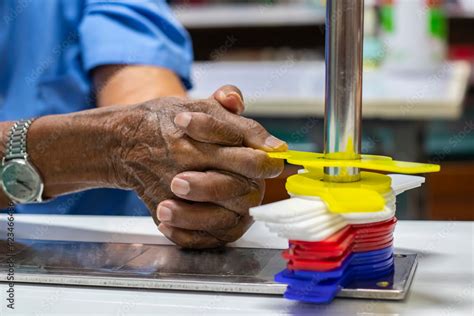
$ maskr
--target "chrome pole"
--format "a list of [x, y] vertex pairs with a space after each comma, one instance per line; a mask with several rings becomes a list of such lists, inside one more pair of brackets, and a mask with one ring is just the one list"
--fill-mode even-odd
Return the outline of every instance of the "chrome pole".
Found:
[[[324, 153], [327, 159], [360, 159], [361, 137], [362, 83], [363, 57], [363, 36], [364, 0], [327, 0], [325, 47], [326, 79], [325, 112]], [[352, 182], [360, 180], [359, 168], [326, 167], [324, 171], [324, 180], [332, 182]]]

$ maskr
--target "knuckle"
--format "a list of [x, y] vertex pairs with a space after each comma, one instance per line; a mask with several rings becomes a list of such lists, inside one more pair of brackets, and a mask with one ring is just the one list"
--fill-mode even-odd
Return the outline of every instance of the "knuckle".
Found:
[[213, 224], [213, 229], [215, 230], [230, 229], [238, 225], [239, 223], [240, 216], [232, 211], [227, 210], [221, 214], [215, 221]]
[[253, 163], [253, 175], [255, 178], [259, 178], [264, 177], [268, 174], [269, 164], [269, 159], [266, 153], [262, 151], [256, 150], [254, 150], [254, 154], [252, 159]]
[[170, 141], [170, 146], [171, 152], [174, 156], [178, 156], [180, 158], [187, 158], [193, 151], [194, 153], [194, 145], [186, 138], [178, 138], [171, 142]]
[[235, 233], [229, 234], [228, 234], [224, 237], [226, 242], [234, 242], [238, 240], [243, 234], [237, 233], [233, 232]]
[[214, 120], [214, 124], [213, 129], [219, 138], [225, 143], [235, 145], [239, 145], [243, 143], [244, 136], [242, 134], [235, 130], [233, 126], [222, 122], [220, 121]]
[[255, 178], [258, 170], [258, 168], [254, 153], [252, 152], [253, 150], [245, 148], [245, 152], [244, 153], [239, 159], [235, 159], [235, 161], [238, 165], [239, 171], [241, 171], [240, 174], [251, 178]]
[[239, 223], [241, 216], [233, 212], [229, 212], [227, 223], [226, 227], [229, 228], [237, 226]]
[[198, 124], [196, 125], [210, 124], [214, 124], [213, 119], [213, 117], [209, 114], [201, 112], [193, 112], [192, 114], [194, 118], [195, 117]]
[[214, 136], [221, 142], [235, 145], [242, 144], [244, 136], [236, 130], [236, 127], [229, 122], [223, 121], [211, 115], [207, 114], [203, 114], [204, 119], [201, 122], [201, 128], [206, 128], [211, 131]]
[[204, 249], [207, 248], [207, 249], [212, 248], [218, 248], [226, 245], [228, 243], [225, 241], [220, 240], [216, 238], [214, 240], [210, 242], [206, 245], [200, 248]]
[[252, 180], [252, 184], [254, 188], [255, 187], [258, 192], [265, 192], [266, 183], [265, 180], [261, 179], [254, 179], [256, 180]]
[[197, 112], [210, 113], [215, 109], [218, 108], [218, 102], [214, 100], [206, 99], [203, 99], [199, 100], [191, 101], [192, 107], [193, 110]]
[[[249, 208], [259, 205], [263, 199], [264, 193], [263, 187], [259, 187], [253, 182], [261, 180], [255, 179], [250, 180], [247, 188], [245, 194], [222, 201], [222, 206], [231, 211], [241, 216], [247, 216], [249, 213]], [[261, 181], [264, 181], [263, 178]]]
[[194, 112], [201, 112], [207, 108], [205, 100], [190, 100], [186, 102], [186, 108]]
[[257, 206], [261, 204], [264, 197], [265, 189], [265, 180], [261, 179], [257, 179], [252, 181], [252, 188], [251, 192], [248, 196], [247, 201], [247, 206], [248, 206], [246, 214], [249, 214], [249, 208]]
[[252, 223], [252, 220], [250, 216], [243, 216], [239, 218], [239, 220], [238, 224], [231, 229], [226, 230], [222, 230], [217, 234], [220, 236], [217, 238], [228, 243], [233, 242], [237, 240], [241, 237], [242, 237]]
[[284, 166], [284, 162], [277, 159], [273, 159], [268, 156], [266, 152], [259, 150], [254, 150], [254, 154], [253, 154], [251, 159], [245, 161], [251, 166], [252, 174], [250, 178], [262, 179], [266, 178], [270, 178], [278, 176], [283, 170]]
[[233, 196], [238, 195], [242, 196], [249, 193], [251, 189], [251, 185], [252, 180], [246, 177], [240, 175], [232, 174], [234, 175], [230, 175], [233, 183], [233, 190], [236, 194]]
[[265, 128], [259, 123], [251, 119], [246, 119], [245, 118], [248, 132], [249, 133], [256, 136], [260, 136], [268, 134]]
[[253, 207], [259, 205], [261, 201], [262, 195], [260, 193], [255, 190], [253, 190], [253, 191], [246, 195], [237, 199], [233, 199], [231, 208], [240, 215], [243, 216], [248, 216], [250, 207]]
[[177, 172], [191, 168], [194, 164], [194, 162], [192, 158], [192, 152], [187, 149], [183, 149], [182, 147], [175, 150], [171, 150], [169, 154], [169, 158], [173, 161], [177, 162], [177, 165], [173, 167], [170, 166], [171, 168], [176, 170], [176, 172]]
[[225, 131], [225, 130], [222, 126], [219, 121], [214, 118], [213, 116], [206, 114], [206, 120], [202, 123], [207, 125], [204, 126], [206, 126], [213, 131], [217, 131], [221, 133]]
[[192, 237], [185, 235], [173, 228], [167, 237], [180, 247], [187, 248], [194, 248], [197, 242], [193, 235]]
[[176, 243], [183, 248], [188, 249], [196, 248], [196, 244], [198, 244], [194, 242], [193, 239], [185, 239], [180, 241]]
[[228, 142], [235, 145], [239, 145], [243, 143], [244, 139], [244, 137], [241, 133], [235, 132], [232, 129], [228, 128], [225, 131], [224, 135]]
[[282, 173], [284, 169], [284, 160], [274, 159], [268, 158], [270, 159], [272, 164], [272, 168], [273, 172], [272, 171], [271, 177], [276, 177]]
[[213, 234], [217, 239], [226, 243], [233, 242], [237, 240], [240, 236], [237, 232], [235, 228], [231, 229], [220, 229], [213, 232]]
[[199, 249], [212, 248], [218, 246], [218, 241], [216, 241], [212, 240], [207, 232], [199, 230], [200, 231], [192, 231], [187, 238], [183, 239], [181, 244], [180, 245], [181, 247], [191, 249]]
[[164, 97], [155, 99], [150, 101], [150, 105], [155, 106], [160, 106], [163, 104], [161, 103], [170, 104], [183, 104], [184, 99], [179, 97], [173, 96], [166, 96]]
[[174, 243], [182, 248], [186, 249], [190, 249], [194, 248], [194, 247], [193, 243], [186, 239], [187, 240], [181, 240], [183, 239], [178, 240], [171, 238], [170, 238]]
[[222, 185], [215, 181], [210, 180], [206, 185], [205, 183], [204, 191], [210, 200], [215, 201], [219, 201], [221, 198], [221, 187]]
[[166, 235], [167, 238], [172, 241], [176, 244], [181, 246], [183, 242], [183, 241], [178, 234], [177, 234], [175, 229], [173, 228], [172, 227]]

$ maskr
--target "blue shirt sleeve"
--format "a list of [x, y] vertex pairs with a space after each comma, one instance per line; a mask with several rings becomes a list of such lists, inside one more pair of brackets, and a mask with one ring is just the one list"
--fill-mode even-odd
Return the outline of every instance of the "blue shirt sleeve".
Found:
[[81, 48], [84, 67], [88, 71], [100, 65], [115, 64], [131, 64], [152, 65], [167, 68], [176, 73], [182, 80], [187, 89], [191, 89], [190, 72], [193, 57], [191, 41], [189, 35], [175, 18], [167, 4], [160, 0], [118, 0], [114, 1], [102, 0], [86, 0], [84, 15], [79, 30]]

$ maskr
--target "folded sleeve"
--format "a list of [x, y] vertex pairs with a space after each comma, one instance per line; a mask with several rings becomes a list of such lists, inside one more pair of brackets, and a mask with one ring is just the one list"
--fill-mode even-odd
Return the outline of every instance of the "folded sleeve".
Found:
[[88, 71], [100, 65], [115, 64], [131, 64], [152, 65], [170, 69], [180, 77], [187, 88], [191, 88], [190, 71], [193, 58], [191, 41], [189, 35], [176, 19], [165, 1], [155, 0], [86, 0], [83, 17], [79, 29], [79, 33], [84, 68]]

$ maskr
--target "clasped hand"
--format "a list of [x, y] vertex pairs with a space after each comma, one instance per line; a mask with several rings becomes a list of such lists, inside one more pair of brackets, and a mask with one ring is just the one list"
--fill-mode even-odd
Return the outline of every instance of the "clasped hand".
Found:
[[236, 240], [243, 235], [253, 222], [249, 214], [249, 208], [261, 204], [265, 187], [264, 179], [274, 177], [280, 174], [283, 168], [283, 161], [269, 158], [265, 151], [282, 151], [287, 149], [286, 143], [272, 136], [257, 122], [239, 115], [244, 109], [243, 98], [239, 90], [231, 86], [224, 86], [215, 92], [211, 98], [203, 100], [192, 100], [180, 98], [162, 98], [128, 108], [118, 127], [123, 136], [121, 144], [113, 154], [111, 161], [113, 172], [110, 176], [119, 187], [135, 190], [148, 207], [160, 231], [168, 238], [179, 245], [188, 248], [208, 248], [220, 246]]

